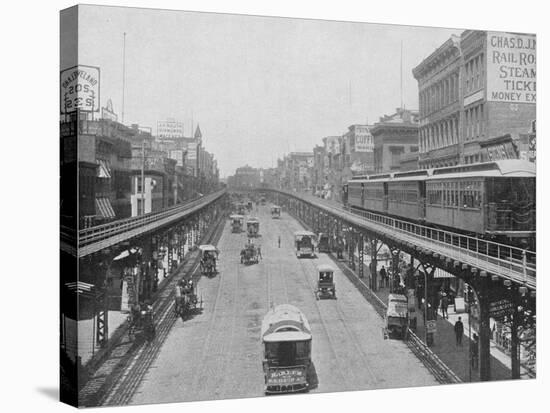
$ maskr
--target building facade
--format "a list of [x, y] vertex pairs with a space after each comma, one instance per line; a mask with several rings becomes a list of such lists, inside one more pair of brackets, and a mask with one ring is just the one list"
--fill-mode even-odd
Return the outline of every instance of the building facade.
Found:
[[418, 112], [399, 108], [397, 108], [395, 114], [382, 116], [379, 121], [370, 129], [374, 140], [374, 172], [377, 173], [401, 170], [401, 158], [411, 153], [417, 154], [418, 150]]
[[536, 41], [534, 35], [466, 30], [459, 36], [452, 37], [412, 70], [419, 86], [420, 126], [419, 165], [421, 169], [482, 161], [482, 144], [505, 134], [516, 136], [528, 133], [536, 116]]
[[360, 175], [370, 173], [374, 171], [374, 147], [373, 138], [369, 125], [354, 124], [349, 126], [347, 131], [342, 137], [344, 148], [343, 169], [347, 171], [348, 168], [352, 175]]

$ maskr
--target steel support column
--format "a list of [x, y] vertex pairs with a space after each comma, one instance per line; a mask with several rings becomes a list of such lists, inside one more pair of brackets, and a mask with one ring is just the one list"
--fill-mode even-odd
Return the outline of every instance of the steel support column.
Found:
[[480, 377], [480, 381], [489, 381], [491, 377], [490, 354], [490, 326], [489, 319], [490, 299], [489, 295], [490, 289], [489, 287], [490, 277], [481, 277], [478, 291], [479, 305], [480, 309], [479, 314], [480, 321], [479, 322], [479, 355]]

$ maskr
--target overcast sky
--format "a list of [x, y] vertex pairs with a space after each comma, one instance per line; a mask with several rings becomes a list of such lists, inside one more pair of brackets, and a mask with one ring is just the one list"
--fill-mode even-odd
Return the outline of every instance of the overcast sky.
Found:
[[100, 95], [102, 107], [110, 97], [121, 121], [123, 33], [126, 32], [126, 67], [125, 124], [136, 123], [156, 129], [157, 120], [172, 118], [183, 121], [186, 135], [191, 134], [191, 120], [200, 124], [204, 145], [217, 158], [222, 176], [233, 174], [236, 167], [248, 164], [257, 167], [271, 167], [277, 158], [291, 151], [309, 151], [326, 136], [343, 134], [351, 124], [377, 121], [380, 116], [392, 113], [400, 104], [400, 50], [403, 43], [403, 100], [406, 108], [418, 109], [418, 87], [411, 70], [453, 34], [459, 34], [462, 30], [404, 26], [217, 14], [112, 7], [80, 6], [79, 29], [79, 63], [101, 67]]

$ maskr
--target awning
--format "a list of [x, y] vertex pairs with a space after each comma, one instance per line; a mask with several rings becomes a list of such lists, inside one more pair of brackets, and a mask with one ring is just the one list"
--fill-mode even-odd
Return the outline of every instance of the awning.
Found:
[[65, 284], [65, 286], [69, 291], [73, 292], [87, 296], [95, 297], [95, 292], [91, 291], [94, 289], [94, 285], [80, 281], [75, 281], [77, 282], [70, 282]]
[[98, 177], [101, 178], [111, 178], [110, 168], [109, 167], [107, 163], [107, 161], [99, 159], [100, 160], [97, 160], [99, 164], [98, 173]]
[[103, 197], [99, 197], [101, 198], [96, 198], [96, 210], [99, 211], [99, 215], [105, 218], [112, 218], [116, 217], [116, 215], [111, 205], [109, 198]]

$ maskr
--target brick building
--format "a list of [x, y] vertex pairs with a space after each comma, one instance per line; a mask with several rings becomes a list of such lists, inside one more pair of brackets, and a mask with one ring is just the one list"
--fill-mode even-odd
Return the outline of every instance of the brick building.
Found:
[[482, 161], [482, 144], [486, 147], [485, 142], [507, 134], [514, 136], [528, 133], [536, 115], [536, 36], [498, 32], [474, 31], [466, 30], [459, 36], [453, 36], [413, 69], [413, 74], [419, 84], [420, 132], [419, 166], [425, 168], [477, 162]]

